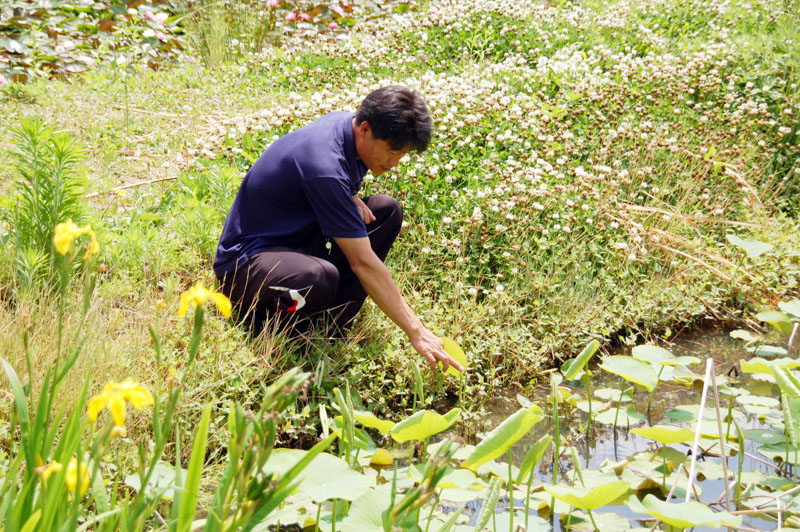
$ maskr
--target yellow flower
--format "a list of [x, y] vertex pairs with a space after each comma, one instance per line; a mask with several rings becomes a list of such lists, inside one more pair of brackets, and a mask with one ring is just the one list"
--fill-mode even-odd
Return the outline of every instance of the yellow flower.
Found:
[[57, 461], [53, 461], [45, 468], [37, 468], [37, 470], [41, 475], [42, 479], [45, 481], [54, 473], [60, 472], [63, 468], [63, 465]]
[[206, 289], [201, 282], [197, 282], [193, 287], [181, 295], [178, 313], [178, 317], [183, 317], [186, 313], [190, 304], [200, 305], [209, 299], [213, 301], [219, 310], [225, 317], [229, 317], [231, 313], [231, 301], [223, 294]]
[[99, 251], [99, 245], [96, 239], [96, 235], [89, 225], [81, 227], [77, 226], [70, 218], [66, 221], [56, 225], [53, 240], [54, 245], [57, 251], [62, 255], [66, 255], [72, 251], [74, 241], [81, 235], [88, 234], [90, 238], [90, 244], [83, 259], [87, 260]]
[[110, 382], [105, 385], [102, 393], [91, 398], [87, 406], [89, 421], [94, 423], [102, 410], [107, 407], [114, 420], [114, 424], [119, 427], [124, 426], [126, 404], [130, 401], [138, 410], [153, 404], [153, 398], [151, 392], [132, 380], [128, 379], [121, 383]]
[[78, 464], [76, 458], [72, 457], [67, 467], [65, 478], [65, 482], [69, 491], [73, 493], [77, 491], [82, 495], [86, 492], [89, 486], [89, 470], [84, 461], [81, 462], [79, 472]]

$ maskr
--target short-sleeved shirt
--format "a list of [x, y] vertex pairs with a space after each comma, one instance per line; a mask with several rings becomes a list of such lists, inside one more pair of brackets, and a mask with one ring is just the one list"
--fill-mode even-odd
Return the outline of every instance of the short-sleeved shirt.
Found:
[[267, 148], [247, 173], [226, 219], [218, 246], [213, 268], [219, 278], [247, 262], [255, 254], [273, 247], [301, 247], [313, 233], [320, 231], [326, 237], [358, 238], [367, 236], [366, 228], [352, 199], [360, 188], [362, 180], [368, 169], [357, 157], [352, 125], [354, 114], [345, 112], [332, 112], [305, 126], [280, 138]]

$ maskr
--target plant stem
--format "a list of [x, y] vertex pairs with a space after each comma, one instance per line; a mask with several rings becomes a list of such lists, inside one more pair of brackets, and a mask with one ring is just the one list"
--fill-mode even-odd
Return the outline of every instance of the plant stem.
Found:
[[509, 504], [510, 517], [509, 522], [509, 532], [513, 532], [514, 512], [513, 486], [512, 469], [512, 455], [510, 446], [507, 452], [508, 472], [508, 482]]

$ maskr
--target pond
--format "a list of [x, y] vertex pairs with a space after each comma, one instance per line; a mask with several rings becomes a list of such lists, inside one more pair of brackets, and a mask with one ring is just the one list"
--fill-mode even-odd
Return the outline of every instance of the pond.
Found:
[[[706, 358], [713, 357], [718, 384], [726, 382], [740, 390], [747, 390], [749, 399], [720, 394], [721, 412], [725, 417], [730, 407], [742, 413], [735, 416], [747, 436], [742, 469], [750, 475], [757, 474], [766, 477], [774, 473], [777, 462], [772, 460], [773, 452], [763, 449], [765, 442], [752, 439], [762, 430], [766, 438], [783, 439], [782, 417], [777, 409], [781, 393], [775, 384], [741, 372], [741, 361], [753, 356], [742, 340], [730, 337], [733, 327], [716, 327], [683, 334], [666, 346], [676, 357], [695, 356], [704, 362], [692, 367], [694, 373], [702, 373]], [[651, 453], [657, 447], [653, 440], [633, 433], [628, 426], [615, 426], [594, 422], [588, 432], [584, 429], [587, 419], [585, 398], [587, 391], [581, 380], [562, 384], [562, 414], [560, 423], [561, 455], [557, 465], [558, 484], [577, 484], [579, 480], [573, 460], [577, 456], [582, 473], [600, 470], [610, 463], [630, 462], [641, 453]], [[703, 387], [703, 380], [695, 380], [691, 386], [662, 381], [656, 389], [650, 407], [650, 424], [680, 425], [694, 430], [695, 423], [687, 405], [699, 405]], [[725, 485], [720, 474], [715, 478], [707, 472], [722, 468], [718, 441], [698, 461], [698, 470], [706, 472], [696, 481], [701, 493], [700, 500], [707, 503], [724, 500]], [[552, 417], [547, 417], [515, 445], [511, 461], [519, 467], [526, 451], [545, 435], [553, 433]], [[492, 416], [485, 430], [493, 428], [518, 409], [525, 398], [503, 397], [489, 404]], [[604, 389], [619, 389], [628, 384], [617, 376], [595, 369], [592, 374], [592, 385], [595, 396]], [[631, 527], [651, 526], [652, 522], [636, 521], [643, 517], [625, 505], [598, 507], [593, 513], [611, 512], [620, 518], [629, 520]], [[534, 471], [534, 478], [541, 483], [553, 482], [552, 449], [548, 451]], [[636, 392], [630, 402], [637, 412], [647, 413], [649, 398], [647, 392]], [[755, 529], [771, 530], [776, 524], [757, 517], [745, 516], [743, 524]], [[536, 396], [526, 398], [541, 405], [547, 405], [550, 395], [549, 385], [542, 385]], [[669, 459], [690, 454], [691, 442], [667, 446], [675, 451]], [[713, 392], [709, 391], [706, 406], [706, 420], [715, 415]], [[472, 512], [474, 522], [483, 502], [479, 499], [467, 503], [467, 511]], [[554, 530], [561, 530], [564, 526], [557, 511], [549, 520]], [[499, 499], [497, 512], [507, 514], [509, 498]], [[729, 471], [737, 472], [739, 457], [729, 457], [727, 464]], [[603, 406], [604, 400], [596, 398], [593, 407], [596, 413]], [[514, 508], [525, 507], [525, 500], [514, 500]], [[629, 355], [631, 350], [623, 348], [612, 354]], [[694, 530], [716, 530], [718, 527], [698, 526]], [[648, 426], [646, 419], [636, 426]], [[686, 474], [679, 485], [686, 486]], [[576, 449], [575, 455], [569, 449], [570, 445]], [[570, 408], [570, 400], [578, 406]], [[615, 414], [621, 420], [626, 416]]]

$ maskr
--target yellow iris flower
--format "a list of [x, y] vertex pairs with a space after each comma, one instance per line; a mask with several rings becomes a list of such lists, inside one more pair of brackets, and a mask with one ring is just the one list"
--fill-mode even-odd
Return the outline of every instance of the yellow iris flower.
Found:
[[41, 475], [42, 479], [46, 481], [53, 473], [57, 473], [63, 469], [63, 465], [57, 461], [53, 461], [45, 468], [37, 468]]
[[67, 469], [65, 475], [65, 482], [69, 491], [73, 493], [77, 491], [82, 495], [86, 492], [89, 486], [89, 470], [84, 460], [80, 463], [80, 472], [76, 458], [73, 456], [67, 466]]
[[226, 318], [230, 317], [232, 306], [230, 300], [223, 294], [206, 289], [201, 282], [197, 282], [193, 287], [181, 295], [178, 313], [178, 317], [183, 317], [192, 303], [199, 306], [210, 299], [214, 302], [219, 310]]
[[90, 238], [90, 244], [83, 259], [87, 260], [99, 251], [99, 245], [94, 232], [89, 225], [80, 227], [70, 219], [56, 225], [53, 240], [54, 245], [57, 251], [62, 255], [66, 255], [72, 251], [74, 242], [80, 235], [87, 234]]
[[150, 391], [132, 380], [128, 379], [120, 383], [110, 382], [105, 385], [102, 393], [91, 398], [87, 406], [89, 421], [94, 423], [102, 410], [107, 407], [113, 418], [115, 425], [119, 427], [124, 426], [126, 404], [130, 401], [138, 410], [153, 404], [153, 398]]

